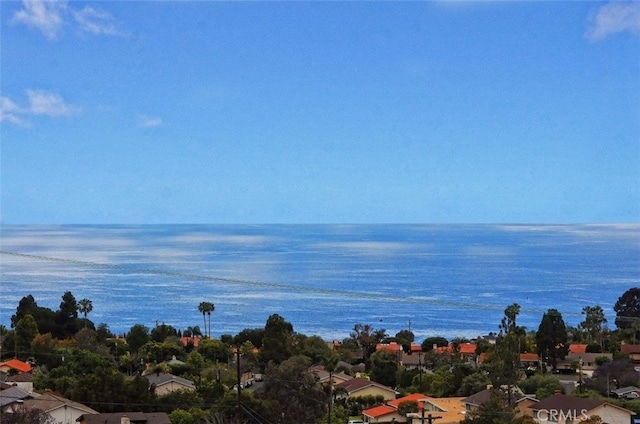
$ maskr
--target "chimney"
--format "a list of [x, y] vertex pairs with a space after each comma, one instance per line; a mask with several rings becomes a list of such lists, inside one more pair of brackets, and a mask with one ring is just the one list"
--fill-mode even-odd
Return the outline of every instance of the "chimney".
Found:
[[131, 424], [131, 423], [130, 419], [126, 416], [122, 416], [121, 419], [121, 424]]

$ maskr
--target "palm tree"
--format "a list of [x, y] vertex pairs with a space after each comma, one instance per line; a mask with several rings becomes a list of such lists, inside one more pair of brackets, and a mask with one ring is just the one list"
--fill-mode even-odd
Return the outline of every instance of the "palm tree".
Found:
[[[205, 334], [209, 336], [210, 338], [210, 319], [211, 313], [215, 308], [214, 304], [209, 302], [201, 302], [198, 307], [198, 309], [203, 315], [204, 326]], [[208, 315], [209, 317], [209, 327], [207, 332], [207, 321], [206, 316]]]
[[92, 301], [86, 298], [82, 298], [78, 303], [78, 311], [84, 315], [84, 316], [85, 324], [84, 322], [85, 328], [87, 325], [87, 315], [93, 310]]

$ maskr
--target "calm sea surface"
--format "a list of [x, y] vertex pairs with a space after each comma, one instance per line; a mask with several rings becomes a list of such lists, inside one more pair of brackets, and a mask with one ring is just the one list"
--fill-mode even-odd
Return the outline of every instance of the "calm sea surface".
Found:
[[112, 331], [121, 333], [138, 323], [151, 327], [162, 322], [181, 329], [203, 323], [197, 305], [206, 300], [216, 304], [212, 319], [212, 335], [235, 334], [245, 328], [263, 327], [269, 315], [277, 313], [293, 324], [295, 332], [343, 340], [356, 323], [371, 324], [377, 329], [386, 329], [389, 335], [410, 327], [419, 341], [431, 335], [472, 337], [497, 330], [505, 307], [515, 302], [521, 304], [520, 324], [535, 331], [546, 309], [559, 309], [568, 325], [579, 324], [583, 306], [602, 305], [611, 327], [615, 329], [613, 304], [628, 288], [640, 286], [640, 224], [624, 225], [292, 225], [0, 226], [0, 324], [8, 325], [21, 297], [32, 294], [38, 304], [56, 310], [65, 291], [71, 291], [77, 299], [90, 298], [95, 309], [88, 316], [95, 323], [107, 323]]

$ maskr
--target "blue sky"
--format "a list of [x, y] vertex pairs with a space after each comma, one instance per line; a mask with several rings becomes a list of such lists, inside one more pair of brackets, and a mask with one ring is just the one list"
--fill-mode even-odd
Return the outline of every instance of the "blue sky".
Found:
[[640, 2], [545, 1], [541, 2], [426, 1], [422, 2], [137, 2], [1, 1], [1, 219], [4, 224], [41, 223], [583, 223], [640, 222]]

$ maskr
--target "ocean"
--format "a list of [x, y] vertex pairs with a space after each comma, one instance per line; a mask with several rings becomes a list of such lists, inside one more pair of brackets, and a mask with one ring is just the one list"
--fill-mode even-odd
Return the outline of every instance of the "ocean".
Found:
[[151, 327], [164, 323], [182, 329], [204, 323], [197, 304], [207, 300], [216, 306], [211, 318], [212, 335], [236, 334], [245, 328], [263, 327], [269, 315], [277, 313], [293, 325], [295, 332], [341, 340], [348, 337], [355, 324], [369, 324], [391, 336], [406, 328], [415, 333], [417, 342], [431, 336], [471, 338], [497, 331], [506, 306], [517, 302], [521, 307], [518, 323], [535, 332], [546, 309], [560, 310], [567, 325], [576, 326], [582, 319], [582, 307], [598, 305], [604, 309], [610, 328], [615, 328], [613, 305], [628, 288], [640, 286], [640, 224], [613, 225], [112, 225], [0, 226], [0, 323], [8, 327], [21, 297], [32, 294], [38, 305], [57, 310], [63, 293], [70, 290], [77, 300], [88, 297], [94, 305], [89, 317], [95, 324], [107, 323], [113, 333], [125, 333], [134, 323]]

